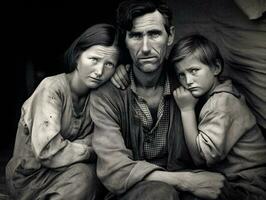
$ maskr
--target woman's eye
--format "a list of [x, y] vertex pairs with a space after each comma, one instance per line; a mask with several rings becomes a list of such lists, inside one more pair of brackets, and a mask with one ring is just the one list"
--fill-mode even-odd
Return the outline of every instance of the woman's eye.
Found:
[[178, 78], [181, 79], [182, 79], [186, 76], [183, 74], [178, 74]]
[[89, 59], [92, 63], [96, 63], [97, 62], [97, 58], [89, 58]]

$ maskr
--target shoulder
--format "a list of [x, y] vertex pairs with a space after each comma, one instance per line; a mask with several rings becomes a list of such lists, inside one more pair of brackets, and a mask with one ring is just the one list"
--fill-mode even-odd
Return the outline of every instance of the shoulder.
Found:
[[62, 86], [66, 87], [67, 85], [67, 83], [66, 78], [64, 73], [60, 74], [59, 74], [52, 76], [47, 77], [43, 79], [40, 83], [37, 88], [41, 87], [42, 88], [49, 88], [64, 87]]
[[122, 90], [115, 87], [111, 82], [107, 82], [107, 83], [103, 85], [95, 90], [92, 91], [90, 97], [90, 106], [91, 112], [94, 112], [90, 115], [93, 117], [95, 113], [102, 112], [114, 113], [118, 114], [120, 113], [124, 113], [128, 111], [130, 103], [130, 92], [131, 94], [130, 88], [125, 89], [127, 90]]
[[237, 105], [240, 105], [240, 99], [232, 94], [231, 93], [223, 92], [219, 92], [221, 93], [217, 93], [210, 97], [207, 102], [211, 107], [216, 109], [219, 110], [231, 109], [231, 107], [233, 107]]
[[201, 115], [209, 114], [213, 113], [214, 117], [216, 115], [222, 115], [227, 118], [232, 120], [241, 121], [246, 121], [253, 122], [254, 120], [254, 116], [247, 105], [245, 101], [245, 100], [244, 96], [239, 93], [236, 96], [235, 94], [230, 92], [223, 91], [214, 94], [211, 96], [203, 107], [201, 111]]
[[212, 94], [208, 100], [207, 103], [209, 107], [214, 109], [216, 110], [230, 112], [236, 109], [241, 109], [241, 107], [245, 106], [245, 101], [243, 95], [240, 94], [238, 90], [234, 87], [231, 81], [232, 80], [226, 80], [217, 86], [214, 90]]
[[25, 106], [29, 104], [34, 104], [44, 102], [48, 99], [51, 99], [55, 100], [57, 99], [61, 101], [62, 98], [69, 96], [68, 87], [67, 82], [65, 78], [65, 74], [57, 74], [59, 75], [50, 76], [43, 79], [36, 88], [29, 98], [25, 101], [24, 106]]
[[56, 75], [47, 77], [43, 79], [37, 87], [32, 95], [33, 96], [44, 96], [51, 95], [60, 96], [62, 99], [63, 97], [64, 96], [69, 96], [70, 94], [69, 84], [64, 73]]
[[115, 87], [111, 82], [112, 81], [108, 81], [108, 82], [96, 89], [92, 90], [91, 95], [91, 100], [98, 99], [96, 98], [105, 99], [115, 99], [113, 100], [123, 99], [123, 96], [125, 96], [127, 92], [126, 93], [127, 88], [126, 90], [122, 90]]

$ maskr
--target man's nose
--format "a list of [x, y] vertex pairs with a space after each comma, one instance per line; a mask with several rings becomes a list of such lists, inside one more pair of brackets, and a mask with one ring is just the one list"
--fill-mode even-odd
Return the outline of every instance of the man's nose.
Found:
[[148, 37], [146, 36], [144, 36], [143, 39], [141, 49], [144, 54], [146, 54], [150, 52], [150, 47], [151, 49], [150, 45], [150, 42]]

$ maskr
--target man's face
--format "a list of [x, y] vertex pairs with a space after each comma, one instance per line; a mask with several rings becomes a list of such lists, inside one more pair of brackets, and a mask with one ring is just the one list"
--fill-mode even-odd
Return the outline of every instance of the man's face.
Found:
[[134, 64], [140, 71], [148, 73], [153, 72], [159, 69], [161, 65], [165, 58], [167, 51], [167, 47], [171, 45], [173, 41], [173, 37], [174, 31], [172, 26], [170, 35], [168, 35], [165, 29], [164, 24], [164, 19], [161, 13], [157, 11], [146, 14], [142, 16], [138, 17], [133, 20], [133, 26], [131, 31], [127, 31], [126, 35], [125, 42], [130, 54]]

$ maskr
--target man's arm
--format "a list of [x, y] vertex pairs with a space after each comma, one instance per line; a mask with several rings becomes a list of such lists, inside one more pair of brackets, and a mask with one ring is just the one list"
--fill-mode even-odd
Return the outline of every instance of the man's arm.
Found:
[[222, 189], [224, 188], [225, 180], [226, 180], [224, 176], [218, 173], [209, 172], [205, 171], [191, 172], [176, 172], [158, 171], [156, 170], [148, 175], [145, 179], [147, 180], [154, 181], [161, 181], [173, 186], [178, 190], [180, 191], [189, 192], [196, 196], [200, 198], [207, 199], [215, 199], [220, 195], [222, 194]]
[[130, 66], [129, 64], [125, 65], [122, 64], [117, 67], [115, 72], [111, 79], [111, 82], [118, 88], [124, 89], [127, 88], [127, 87], [130, 83], [129, 75], [128, 73], [130, 70]]
[[121, 90], [117, 89], [110, 83], [108, 83], [92, 93], [91, 95], [90, 104], [91, 116], [95, 124], [93, 142], [92, 140], [93, 147], [97, 155], [97, 172], [98, 176], [107, 189], [116, 194], [120, 194], [126, 191], [138, 182], [144, 180], [144, 178], [154, 170], [164, 170], [157, 166], [145, 161], [133, 160], [133, 155], [131, 150], [127, 148], [121, 132], [122, 128], [121, 123], [128, 123], [126, 122], [121, 122], [121, 116], [125, 116], [128, 112], [124, 96], [121, 96]]

